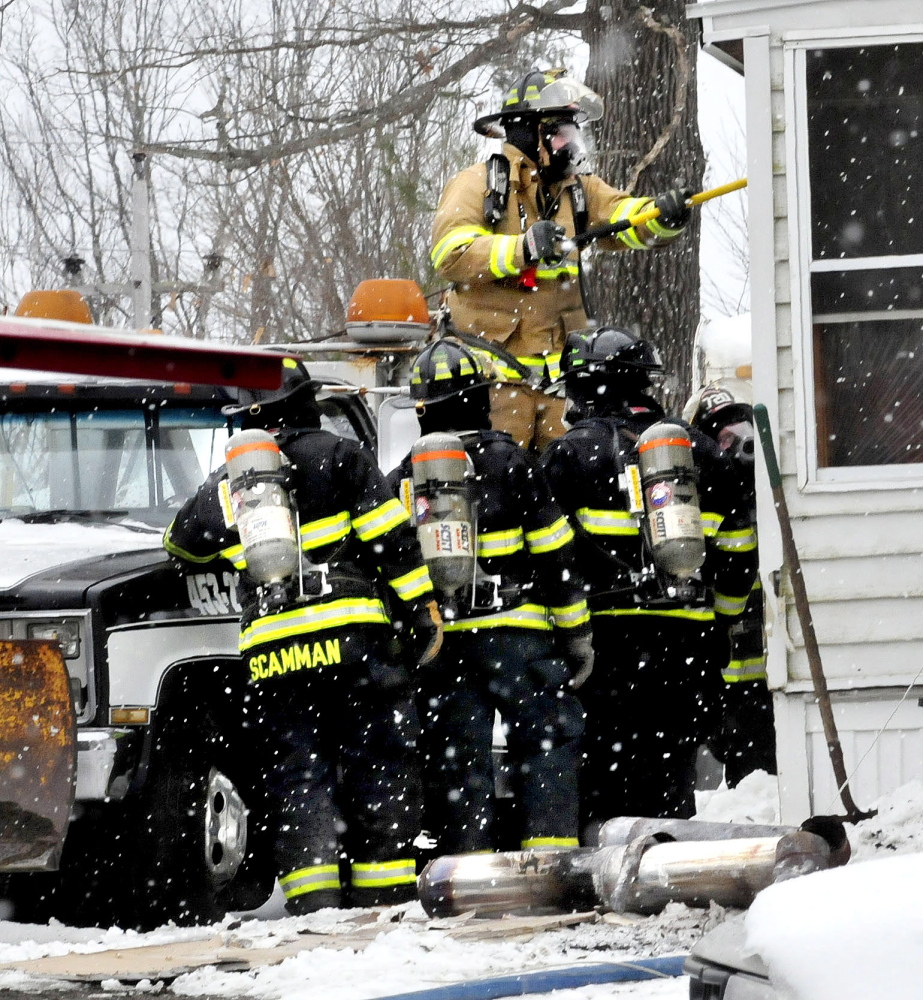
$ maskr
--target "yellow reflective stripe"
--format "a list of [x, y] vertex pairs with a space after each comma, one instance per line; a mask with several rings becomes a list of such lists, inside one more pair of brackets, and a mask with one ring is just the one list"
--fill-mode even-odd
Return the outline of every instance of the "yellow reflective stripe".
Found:
[[345, 598], [330, 602], [306, 606], [259, 618], [241, 632], [239, 647], [242, 653], [256, 645], [297, 635], [302, 632], [310, 632], [337, 627], [364, 624], [389, 623], [382, 601], [371, 598]]
[[525, 604], [520, 607], [474, 618], [446, 621], [444, 627], [446, 632], [466, 631], [484, 628], [492, 628], [505, 626], [550, 631], [553, 627], [549, 619], [547, 610], [544, 606], [533, 604]]
[[351, 863], [351, 883], [354, 888], [371, 888], [416, 883], [415, 863], [413, 859], [402, 859], [396, 861], [377, 863]]
[[163, 546], [169, 553], [188, 561], [196, 563], [205, 563], [213, 560], [223, 554], [220, 552], [204, 556], [196, 556], [184, 549], [174, 543], [170, 537], [170, 527], [168, 527], [163, 538]]
[[714, 611], [710, 609], [659, 609], [637, 608], [616, 608], [590, 612], [593, 617], [600, 615], [609, 616], [659, 616], [684, 619], [703, 622], [709, 622], [714, 620]]
[[432, 591], [433, 587], [428, 568], [424, 565], [402, 576], [389, 581], [390, 585], [401, 599], [405, 601], [412, 600], [427, 592]]
[[573, 540], [574, 534], [566, 518], [562, 516], [551, 525], [547, 527], [528, 532], [525, 536], [531, 554], [540, 554], [559, 549]]
[[765, 660], [763, 656], [745, 659], [732, 659], [728, 665], [722, 672], [723, 680], [727, 683], [736, 683], [740, 682], [766, 679]]
[[702, 511], [701, 516], [704, 537], [715, 537], [718, 533], [720, 525], [723, 520], [723, 515], [714, 512]]
[[755, 531], [751, 528], [734, 531], [718, 531], [716, 535], [716, 545], [719, 550], [725, 551], [744, 552], [754, 550], [757, 546], [757, 539]]
[[652, 234], [659, 237], [666, 238], [674, 237], [682, 232], [684, 227], [676, 229], [670, 228], [661, 223], [659, 217], [646, 221], [645, 225]]
[[349, 533], [351, 521], [348, 511], [342, 511], [330, 516], [305, 523], [300, 528], [300, 542], [302, 549], [308, 550], [340, 540]]
[[552, 379], [557, 379], [561, 376], [560, 361], [562, 356], [560, 352], [548, 355], [545, 359], [547, 368], [548, 376]]
[[491, 236], [491, 230], [481, 226], [464, 226], [454, 228], [438, 241], [431, 251], [431, 262], [434, 268], [438, 269], [452, 252], [470, 244], [479, 236]]
[[242, 571], [246, 569], [247, 563], [242, 544], [238, 543], [221, 550], [220, 555], [232, 563], [237, 570]]
[[338, 864], [329, 864], [309, 867], [295, 871], [279, 879], [280, 886], [288, 899], [321, 889], [340, 889], [339, 868]]
[[490, 257], [490, 270], [495, 277], [502, 278], [517, 275], [521, 272], [514, 262], [518, 237], [507, 235], [497, 235], [492, 238]]
[[541, 280], [551, 280], [556, 279], [563, 275], [567, 275], [575, 277], [579, 275], [579, 266], [575, 264], [563, 264], [552, 267], [548, 267], [537, 269], [535, 273], [537, 278]]
[[399, 500], [393, 498], [371, 511], [353, 519], [352, 523], [358, 537], [363, 541], [369, 541], [404, 523], [409, 521], [408, 514]]
[[588, 508], [581, 508], [576, 511], [577, 519], [581, 526], [590, 534], [603, 535], [635, 535], [639, 532], [640, 522], [636, 516], [626, 511], [616, 510], [596, 510]]
[[487, 558], [508, 555], [521, 550], [524, 548], [523, 532], [520, 526], [512, 529], [490, 532], [479, 532], [477, 540], [477, 556]]
[[714, 610], [726, 616], [735, 617], [742, 613], [746, 604], [749, 594], [739, 597], [721, 594], [716, 592], [714, 598]]
[[[615, 223], [641, 213], [645, 207], [651, 204], [652, 198], [625, 198], [618, 203], [614, 212], [609, 221]], [[632, 227], [618, 234], [616, 238], [632, 249], [648, 249]]]
[[561, 628], [572, 628], [590, 621], [590, 614], [585, 600], [568, 606], [560, 607], [551, 607], [549, 610], [554, 620], [555, 626]]
[[580, 846], [578, 837], [535, 837], [521, 840], [521, 849], [542, 848], [571, 848]]

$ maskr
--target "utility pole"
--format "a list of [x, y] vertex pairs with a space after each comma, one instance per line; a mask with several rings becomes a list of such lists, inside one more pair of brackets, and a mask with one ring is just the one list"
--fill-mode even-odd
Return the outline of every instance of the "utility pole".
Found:
[[[203, 281], [197, 282], [167, 281], [153, 281], [150, 223], [150, 171], [147, 153], [135, 151], [131, 154], [132, 164], [130, 251], [130, 283], [95, 282], [91, 284], [82, 282], [82, 271], [85, 261], [74, 254], [61, 260], [69, 286], [91, 301], [106, 297], [112, 299], [130, 296], [132, 304], [132, 325], [137, 330], [150, 330], [161, 309], [155, 309], [154, 296], [188, 293], [200, 297], [208, 303], [215, 293], [224, 290], [224, 283], [217, 274], [224, 258], [216, 252], [205, 256]], [[198, 313], [192, 336], [205, 338], [204, 323], [208, 305]]]
[[132, 190], [131, 263], [131, 288], [133, 323], [135, 329], [147, 329], [151, 327], [152, 307], [152, 288], [149, 196], [149, 173], [146, 153], [135, 151], [132, 155], [133, 179]]

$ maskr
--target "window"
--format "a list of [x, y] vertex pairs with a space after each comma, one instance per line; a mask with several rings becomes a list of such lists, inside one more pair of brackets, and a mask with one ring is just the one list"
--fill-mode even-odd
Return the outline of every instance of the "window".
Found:
[[894, 465], [923, 462], [923, 73], [923, 43], [905, 43], [810, 49], [805, 53], [808, 148], [811, 197], [811, 292], [818, 464], [819, 468]]

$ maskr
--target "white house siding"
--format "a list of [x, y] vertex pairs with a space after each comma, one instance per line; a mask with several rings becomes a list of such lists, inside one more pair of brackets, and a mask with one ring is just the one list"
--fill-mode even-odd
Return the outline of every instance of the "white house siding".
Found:
[[[800, 421], [814, 416], [804, 400], [801, 345], [810, 345], [810, 331], [802, 331], [800, 274], [797, 250], [798, 225], [807, 225], [807, 201], [793, 199], [793, 140], [785, 38], [815, 30], [819, 43], [855, 32], [858, 45], [870, 27], [881, 27], [885, 37], [923, 28], [923, 5], [896, 0], [822, 0], [794, 3], [789, 0], [717, 0], [692, 6], [690, 12], [704, 18], [705, 41], [744, 38], [747, 80], [748, 140], [758, 151], [750, 150], [751, 200], [763, 192], [759, 146], [767, 147], [767, 137], [756, 132], [766, 121], [760, 109], [770, 102], [772, 218], [751, 208], [751, 284], [753, 288], [754, 392], [773, 417], [783, 482], [828, 685], [855, 800], [861, 805], [923, 772], [923, 629], [923, 490], [888, 482], [887, 469], [877, 481], [823, 489], [804, 481], [806, 439]], [[781, 602], [770, 601], [770, 685], [774, 687], [784, 821], [799, 821], [810, 812], [841, 811], [789, 581], [783, 577]], [[766, 583], [781, 563], [777, 524], [764, 479], [760, 517], [762, 576]], [[761, 337], [775, 336], [775, 357], [761, 369], [767, 346]], [[768, 64], [762, 48], [752, 36], [768, 32]], [[770, 323], [760, 323], [759, 301], [773, 311]], [[800, 209], [806, 218], [789, 220], [788, 212]]]

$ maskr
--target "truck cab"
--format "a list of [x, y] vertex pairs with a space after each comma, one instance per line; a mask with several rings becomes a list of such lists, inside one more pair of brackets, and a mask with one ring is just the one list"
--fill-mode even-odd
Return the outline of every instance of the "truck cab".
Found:
[[[235, 392], [221, 387], [83, 376], [78, 378], [6, 369], [0, 377], [0, 639], [57, 641], [64, 658], [77, 725], [76, 800], [58, 871], [20, 874], [29, 864], [3, 869], [17, 919], [151, 926], [169, 919], [186, 924], [212, 919], [225, 909], [252, 906], [272, 891], [272, 855], [260, 849], [260, 795], [239, 722], [245, 682], [237, 651], [239, 602], [231, 568], [183, 572], [172, 563], [162, 547], [162, 534], [184, 501], [224, 459], [224, 445], [235, 426], [221, 412]], [[321, 400], [324, 427], [376, 449], [376, 428], [367, 405], [355, 394], [344, 390]]]

